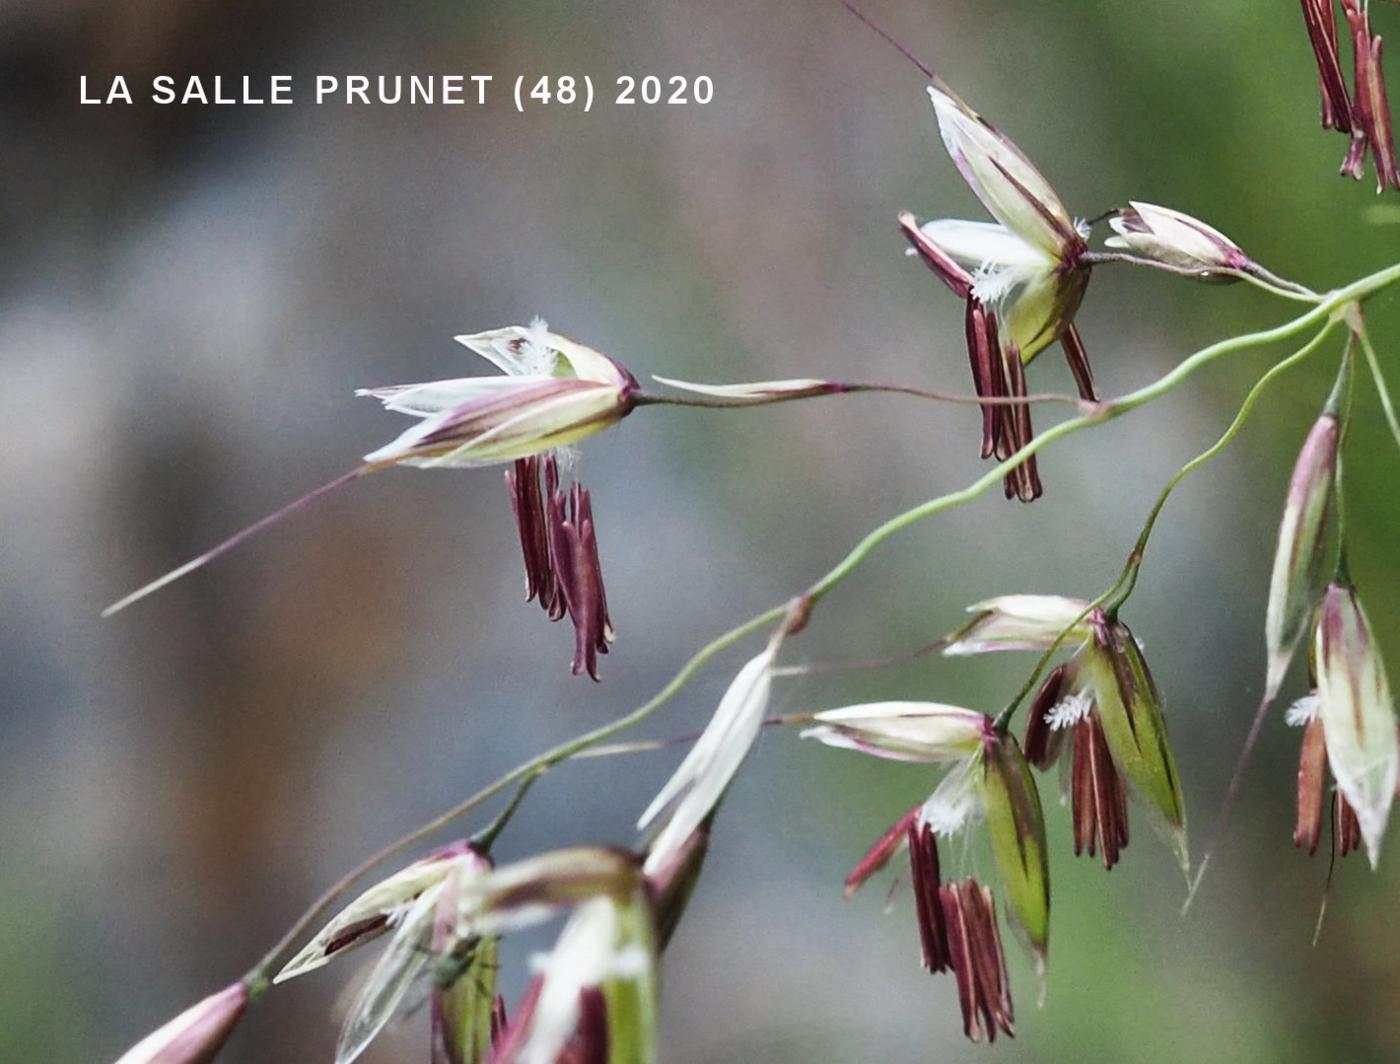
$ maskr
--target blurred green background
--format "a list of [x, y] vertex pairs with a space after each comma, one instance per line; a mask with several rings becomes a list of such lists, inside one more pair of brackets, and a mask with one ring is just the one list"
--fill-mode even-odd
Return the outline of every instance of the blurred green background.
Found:
[[[645, 410], [583, 447], [619, 638], [598, 687], [566, 674], [572, 636], [523, 603], [512, 520], [498, 472], [393, 472], [358, 485], [113, 621], [97, 620], [102, 605], [351, 463], [404, 427], [352, 389], [477, 372], [450, 336], [545, 316], [558, 331], [613, 354], [636, 371], [709, 381], [828, 375], [968, 390], [959, 305], [904, 250], [894, 215], [982, 217], [940, 146], [920, 74], [833, 4], [800, 2], [220, 3], [213, 0], [12, 0], [0, 8], [0, 492], [0, 669], [6, 701], [0, 743], [0, 1061], [100, 1061], [248, 966], [323, 884], [383, 842], [546, 746], [645, 700], [702, 641], [809, 584], [876, 521], [978, 475], [976, 411], [871, 395], [742, 412]], [[962, 1041], [953, 980], [922, 973], [909, 898], [882, 906], [883, 883], [843, 902], [841, 878], [870, 841], [931, 787], [931, 774], [766, 734], [726, 804], [702, 886], [666, 960], [663, 1011], [669, 1061], [1384, 1061], [1400, 1056], [1400, 938], [1393, 853], [1372, 876], [1357, 857], [1340, 867], [1319, 947], [1309, 945], [1327, 867], [1290, 846], [1297, 734], [1276, 715], [1266, 731], [1230, 835], [1187, 921], [1180, 873], [1139, 812], [1132, 845], [1113, 873], [1071, 855], [1066, 812], [1051, 810], [1054, 910], [1048, 996], [1040, 1010], [1027, 966], [1013, 957], [1018, 1038], [986, 1048]], [[1316, 75], [1297, 5], [1274, 3], [870, 3], [869, 10], [1019, 143], [1083, 217], [1140, 198], [1203, 216], [1276, 271], [1318, 287], [1338, 285], [1400, 258], [1396, 200], [1335, 177], [1345, 141], [1318, 128]], [[1030, 508], [987, 497], [902, 535], [829, 600], [785, 654], [792, 661], [891, 655], [954, 627], [965, 603], [1012, 590], [1093, 595], [1112, 578], [1161, 483], [1223, 428], [1250, 382], [1284, 349], [1235, 356], [1154, 406], [1053, 449], [1041, 462], [1047, 497]], [[1293, 454], [1327, 393], [1336, 351], [1286, 376], [1230, 451], [1184, 485], [1167, 509], [1128, 614], [1164, 689], [1198, 855], [1263, 681], [1262, 615], [1275, 529]], [[1199, 345], [1293, 315], [1258, 292], [1100, 269], [1078, 320], [1104, 391], [1115, 395], [1157, 376]], [[354, 72], [523, 74], [710, 75], [709, 106], [558, 109], [320, 106], [308, 100], [311, 75]], [[499, 848], [505, 858], [572, 841], [634, 842], [632, 822], [680, 756], [660, 753], [563, 767], [537, 788]], [[1354, 569], [1384, 649], [1400, 661], [1397, 454], [1365, 386], [1346, 461]], [[1003, 656], [786, 682], [774, 707], [787, 713], [880, 698], [936, 699], [997, 710], [1031, 662]], [[329, 1060], [354, 959], [270, 995], [237, 1032], [228, 1061]], [[79, 107], [77, 82], [117, 74], [297, 75], [292, 107]], [[676, 736], [703, 724], [747, 647], [725, 656], [637, 734]], [[1400, 383], [1400, 296], [1384, 295], [1369, 316], [1388, 368]], [[365, 1060], [421, 1059], [425, 1017], [395, 1025]], [[515, 991], [553, 929], [513, 943], [505, 985]], [[1032, 390], [1068, 390], [1069, 375], [1052, 355], [1031, 368]], [[1376, 30], [1400, 34], [1400, 10], [1376, 5]]]

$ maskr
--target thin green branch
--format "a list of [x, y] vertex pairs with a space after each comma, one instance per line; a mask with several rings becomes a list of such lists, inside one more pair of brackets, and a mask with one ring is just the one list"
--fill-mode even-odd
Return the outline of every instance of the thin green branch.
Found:
[[1400, 421], [1397, 417], [1396, 410], [1383, 374], [1377, 353], [1371, 341], [1363, 321], [1358, 314], [1354, 330], [1359, 339], [1373, 379], [1376, 386], [1387, 423], [1398, 446], [1400, 446]]
[[1166, 503], [1174, 490], [1186, 477], [1220, 453], [1232, 442], [1250, 415], [1259, 397], [1278, 376], [1302, 362], [1317, 350], [1336, 325], [1336, 321], [1329, 321], [1307, 344], [1273, 366], [1258, 379], [1246, 396], [1231, 424], [1214, 444], [1194, 457], [1179, 469], [1167, 483], [1153, 507], [1124, 568], [1113, 597], [1106, 604], [1109, 611], [1116, 611], [1127, 600], [1134, 590], [1149, 538]]
[[471, 842], [484, 853], [489, 853], [496, 840], [508, 825], [529, 791], [543, 774], [541, 769], [524, 775], [507, 805], [490, 824], [472, 837]]
[[1289, 338], [1330, 319], [1338, 310], [1400, 279], [1400, 263], [1336, 291], [1302, 315], [1274, 328], [1231, 338], [1199, 350], [1158, 379], [1118, 399], [1105, 403], [1093, 414], [1068, 419], [1039, 434], [1017, 451], [965, 488], [928, 501], [887, 520], [864, 537], [836, 566], [810, 588], [806, 595], [815, 603], [838, 584], [867, 557], [872, 550], [898, 532], [931, 516], [974, 499], [1048, 445], [1101, 422], [1112, 420], [1169, 392], [1201, 368], [1231, 353]]
[[1291, 292], [1298, 296], [1318, 301], [1322, 298], [1320, 294], [1305, 286], [1274, 274], [1258, 263], [1253, 263], [1247, 270], [1241, 271], [1247, 281], [1262, 281], [1275, 288]]
[[[1364, 338], [1364, 325], [1359, 311], [1347, 322], [1351, 328], [1340, 372], [1327, 406], [1338, 414], [1340, 429], [1336, 453], [1333, 491], [1337, 542], [1338, 546], [1335, 575], [1337, 583], [1350, 583], [1347, 532], [1347, 495], [1344, 471], [1344, 453], [1351, 434], [1355, 375], [1352, 371], [1358, 341]], [[1383, 382], [1378, 380], [1378, 387], [1384, 388]]]
[[[676, 748], [696, 742], [703, 736], [703, 730], [676, 737], [648, 740], [642, 740], [594, 746], [576, 753], [570, 760], [577, 761], [611, 757]], [[799, 713], [767, 717], [760, 723], [764, 727], [783, 726], [812, 723], [815, 719], [812, 713]], [[782, 670], [774, 670], [775, 676]]]
[[802, 677], [852, 671], [877, 670], [905, 665], [947, 645], [950, 637], [945, 634], [911, 651], [896, 655], [877, 658], [826, 662], [816, 662], [773, 668], [774, 677]]
[[1022, 687], [993, 723], [1002, 733], [1008, 728], [1017, 709], [1037, 683], [1043, 671], [1068, 636], [1093, 610], [1104, 608], [1112, 617], [1134, 591], [1148, 542], [1163, 508], [1177, 486], [1190, 474], [1220, 453], [1235, 438], [1252, 411], [1258, 399], [1273, 380], [1314, 353], [1336, 325], [1335, 320], [1329, 320], [1312, 340], [1264, 373], [1247, 394], [1230, 425], [1213, 445], [1191, 459], [1172, 476], [1158, 497], [1120, 573], [1112, 585], [1087, 605], [1083, 612], [1061, 631], [1053, 643], [1041, 656]]
[[790, 631], [798, 630], [821, 598], [847, 576], [882, 542], [914, 523], [977, 497], [1023, 462], [1049, 444], [1102, 421], [1111, 420], [1170, 391], [1198, 369], [1230, 353], [1287, 338], [1329, 318], [1337, 310], [1400, 280], [1400, 263], [1336, 291], [1306, 313], [1278, 327], [1222, 341], [1197, 352], [1159, 379], [1089, 414], [1067, 420], [1036, 436], [1017, 452], [964, 489], [933, 499], [886, 521], [858, 542], [854, 548], [804, 595], [787, 604], [770, 609], [716, 637], [697, 652], [652, 699], [614, 721], [570, 739], [512, 769], [492, 783], [377, 852], [326, 889], [243, 979], [254, 998], [261, 995], [269, 986], [269, 975], [297, 940], [353, 883], [387, 860], [397, 856], [526, 777], [536, 777], [578, 753], [643, 721], [680, 691], [699, 669], [718, 653], [748, 635], [785, 617]]
[[1087, 266], [1116, 263], [1148, 268], [1204, 282], [1228, 278], [1245, 281], [1277, 297], [1300, 302], [1319, 303], [1325, 297], [1302, 285], [1278, 276], [1257, 264], [1247, 269], [1223, 267], [1200, 269], [1176, 265], [1159, 260], [1127, 253], [1089, 251], [1080, 255], [1079, 262]]
[[[1247, 767], [1261, 732], [1264, 721], [1273, 703], [1274, 693], [1266, 689], [1254, 713], [1221, 806], [1216, 816], [1203, 857], [1191, 882], [1182, 909], [1183, 917], [1189, 911], [1213, 855], [1223, 838]], [[1348, 336], [1337, 378], [1325, 409], [1331, 411], [1350, 406], [1352, 369], [1357, 335], [1352, 331]], [[1339, 538], [1341, 532], [1342, 516], [1340, 439], [1339, 441], [1335, 485]], [[1306, 347], [1287, 362], [1299, 360], [1309, 352]], [[1338, 563], [1344, 568], [1345, 548], [1343, 540]], [[1344, 411], [1340, 416], [1343, 435], [1348, 419]], [[1268, 380], [1261, 380], [1254, 390], [1259, 391]], [[1324, 330], [1314, 343], [1319, 342], [1328, 330]], [[1275, 370], [1286, 368], [1283, 362]]]
[[764, 612], [717, 637], [696, 652], [654, 697], [626, 715], [558, 745], [518, 766], [447, 810], [374, 853], [327, 888], [289, 928], [278, 941], [244, 978], [252, 996], [260, 996], [268, 987], [271, 974], [285, 959], [299, 938], [329, 909], [336, 899], [355, 882], [378, 866], [412, 847], [489, 800], [511, 785], [528, 777], [533, 780], [581, 750], [600, 742], [639, 723], [671, 699], [713, 657], [737, 641], [767, 625], [781, 620], [788, 612], [789, 606], [779, 606]]

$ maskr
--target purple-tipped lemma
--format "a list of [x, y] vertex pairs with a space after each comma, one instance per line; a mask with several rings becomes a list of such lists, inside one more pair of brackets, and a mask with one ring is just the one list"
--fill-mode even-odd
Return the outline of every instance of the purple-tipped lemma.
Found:
[[1326, 585], [1325, 561], [1333, 518], [1338, 446], [1341, 432], [1338, 414], [1331, 402], [1311, 428], [1295, 463], [1282, 516], [1271, 579], [1265, 627], [1268, 659], [1265, 696], [1271, 699], [1277, 694], [1300, 639], [1304, 636]]
[[1369, 148], [1376, 171], [1379, 192], [1388, 187], [1400, 189], [1400, 169], [1397, 165], [1395, 142], [1382, 65], [1382, 37], [1372, 34], [1365, 5], [1357, 0], [1341, 0], [1353, 47], [1353, 91], [1349, 96], [1342, 68], [1336, 12], [1333, 0], [1302, 0], [1303, 15], [1318, 68], [1322, 102], [1322, 126], [1350, 135], [1350, 143], [1340, 173], [1360, 180], [1364, 175], [1364, 161]]
[[537, 319], [528, 326], [515, 326], [454, 338], [501, 369], [504, 375], [466, 378], [358, 390], [357, 394], [379, 399], [387, 409], [421, 418], [420, 423], [364, 458], [371, 465], [403, 464], [425, 468], [486, 466], [540, 454], [570, 445], [619, 421], [634, 409], [638, 383], [631, 373], [610, 357], [548, 330], [546, 322]]
[[[1295, 828], [1293, 838], [1296, 847], [1305, 848], [1309, 856], [1316, 853], [1328, 804], [1327, 799], [1328, 759], [1323, 722], [1319, 716], [1313, 716], [1305, 724], [1299, 759]], [[1340, 788], [1334, 788], [1330, 805], [1333, 852], [1342, 858], [1362, 846], [1359, 818]]]
[[491, 870], [491, 859], [467, 841], [461, 840], [434, 850], [363, 892], [336, 915], [295, 955], [288, 961], [274, 978], [276, 984], [321, 967], [342, 953], [362, 945], [401, 925], [404, 913], [426, 893], [438, 894], [454, 872], [471, 876]]
[[1400, 770], [1400, 737], [1386, 671], [1355, 587], [1335, 582], [1328, 587], [1320, 607], [1314, 643], [1317, 689], [1317, 715], [1322, 725], [1328, 764], [1339, 792], [1354, 813], [1360, 835], [1373, 866], [1378, 862], [1381, 842], [1395, 796]]
[[909, 851], [918, 927], [924, 965], [930, 972], [954, 971], [966, 1035], [974, 1041], [1013, 1033], [1013, 1010], [992, 892], [971, 880], [942, 882], [936, 838], [957, 832], [974, 818], [983, 820], [1005, 900], [1007, 918], [1034, 956], [1038, 972], [1043, 970], [1048, 941], [1049, 885], [1043, 816], [1033, 777], [1014, 739], [996, 732], [989, 717], [976, 711], [936, 703], [890, 702], [845, 707], [814, 714], [816, 726], [803, 733], [828, 745], [859, 751], [888, 760], [953, 764], [929, 799], [904, 815], [882, 835], [846, 878], [846, 895], [850, 895], [903, 847]]
[[537, 599], [552, 621], [568, 615], [577, 633], [572, 670], [598, 680], [597, 657], [607, 652], [613, 633], [606, 602], [590, 496], [577, 482], [568, 493], [561, 490], [556, 452], [619, 421], [634, 409], [639, 384], [630, 372], [609, 357], [551, 331], [538, 319], [527, 327], [517, 326], [454, 338], [504, 371], [504, 376], [479, 377], [363, 390], [358, 393], [380, 399], [386, 408], [422, 418], [421, 423], [365, 458], [370, 465], [403, 464], [425, 467], [490, 465], [513, 460], [513, 470], [505, 474], [524, 557], [527, 600]]
[[1230, 276], [1220, 277], [1220, 271], [1246, 271], [1255, 264], [1238, 245], [1224, 234], [1200, 220], [1177, 210], [1137, 201], [1130, 201], [1130, 207], [1117, 211], [1108, 221], [1115, 234], [1104, 241], [1106, 246], [1124, 249], [1179, 269], [1196, 271], [1205, 279], [1235, 280]]
[[951, 636], [943, 653], [954, 655], [1006, 650], [1047, 651], [1058, 643], [1074, 650], [1068, 662], [1052, 671], [1031, 706], [1024, 738], [1025, 759], [1037, 768], [1047, 769], [1060, 754], [1068, 734], [1072, 731], [1070, 788], [1076, 853], [1101, 854], [1106, 867], [1112, 868], [1128, 841], [1127, 789], [1132, 788], [1160, 818], [1184, 868], [1187, 864], [1184, 803], [1158, 692], [1140, 648], [1128, 627], [1079, 599], [1041, 595], [1010, 595], [988, 600], [970, 607], [975, 619]]
[[148, 1036], [125, 1053], [115, 1064], [208, 1064], [213, 1061], [246, 1009], [249, 998], [247, 986], [239, 982], [205, 998]]
[[1302, 0], [1302, 12], [1319, 71], [1319, 81], [1321, 96], [1321, 117], [1323, 128], [1351, 133], [1351, 104], [1340, 60], [1339, 43], [1334, 0]]
[[[390, 942], [361, 984], [337, 1049], [336, 1064], [352, 1064], [395, 1013], [410, 1006], [412, 987], [426, 985], [430, 995], [433, 1064], [467, 1064], [608, 1059], [599, 1055], [608, 1044], [631, 1046], [638, 1064], [655, 1060], [655, 976], [660, 898], [679, 907], [677, 877], [692, 876], [704, 846], [690, 845], [669, 880], [654, 883], [642, 872], [640, 855], [610, 848], [582, 846], [546, 852], [497, 868], [469, 843], [458, 843], [419, 860], [364, 893], [326, 926], [277, 978], [305, 973], [378, 932], [390, 932]], [[536, 962], [537, 977], [508, 1022], [496, 988], [499, 936], [540, 923], [561, 914], [569, 914], [554, 951]]]
[[430, 1031], [433, 1064], [478, 1064], [488, 1053], [498, 951], [495, 936], [459, 934], [457, 911], [464, 897], [493, 869], [490, 857], [467, 841], [458, 841], [432, 852], [363, 892], [322, 928], [280, 971], [273, 981], [279, 983], [313, 970], [386, 933], [390, 943], [368, 971], [348, 1013], [337, 1048], [335, 1064], [349, 1064], [358, 1058], [400, 1008], [414, 981], [430, 980]]
[[[1073, 321], [1089, 279], [1089, 269], [1079, 261], [1087, 248], [1084, 229], [1073, 220], [1051, 186], [1012, 142], [951, 93], [933, 86], [928, 89], [945, 147], [964, 179], [994, 218], [994, 223], [939, 219], [920, 226], [911, 214], [901, 215], [900, 225], [915, 254], [966, 304], [965, 331], [975, 388], [980, 396], [1004, 398], [1026, 395], [1024, 365], [1051, 342], [1060, 341], [1082, 398], [1097, 400], [1086, 353]], [[981, 456], [1005, 460], [1025, 446], [1033, 436], [1027, 405], [984, 405]], [[1006, 495], [1030, 502], [1042, 492], [1033, 455], [1006, 476]]]

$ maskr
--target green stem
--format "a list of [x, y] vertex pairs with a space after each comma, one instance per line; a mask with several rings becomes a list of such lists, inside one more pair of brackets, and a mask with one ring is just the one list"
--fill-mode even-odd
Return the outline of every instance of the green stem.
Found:
[[1335, 505], [1338, 549], [1335, 578], [1336, 582], [1346, 585], [1350, 584], [1346, 523], [1347, 512], [1344, 479], [1344, 449], [1350, 434], [1354, 374], [1352, 370], [1358, 339], [1366, 349], [1364, 325], [1358, 312], [1350, 323], [1351, 329], [1341, 368], [1328, 405], [1336, 414], [1339, 424], [1333, 490]]
[[529, 778], [533, 780], [576, 753], [637, 724], [671, 699], [703, 665], [720, 652], [749, 634], [786, 616], [790, 607], [780, 606], [764, 612], [715, 638], [694, 654], [653, 698], [626, 715], [558, 745], [520, 765], [452, 807], [376, 852], [328, 887], [293, 924], [243, 979], [255, 999], [268, 989], [271, 974], [279, 967], [299, 938], [327, 912], [336, 899], [356, 881], [384, 862], [402, 853], [492, 798], [512, 784]]
[[1319, 347], [1335, 326], [1336, 321], [1329, 321], [1312, 340], [1286, 358], [1277, 363], [1259, 378], [1246, 396], [1230, 426], [1213, 445], [1194, 457], [1179, 469], [1168, 482], [1159, 496], [1136, 542], [1107, 606], [1110, 616], [1129, 599], [1135, 587], [1147, 544], [1160, 514], [1175, 488], [1191, 473], [1217, 455], [1231, 443], [1249, 417], [1258, 398], [1274, 379], [1306, 359]]
[[[576, 761], [596, 759], [669, 749], [692, 744], [704, 736], [702, 730], [680, 736], [661, 739], [635, 741], [593, 746], [574, 755], [572, 760]], [[786, 726], [811, 723], [816, 719], [813, 713], [799, 713], [765, 717], [761, 723], [762, 727]], [[780, 671], [774, 670], [775, 676]]]
[[1320, 294], [1305, 286], [1277, 275], [1257, 263], [1252, 262], [1250, 266], [1238, 272], [1244, 279], [1278, 295], [1294, 298], [1317, 301], [1323, 298]]
[[1169, 392], [1201, 368], [1229, 354], [1286, 339], [1329, 319], [1340, 309], [1400, 279], [1399, 263], [1332, 293], [1301, 316], [1274, 328], [1231, 338], [1199, 350], [1157, 380], [1122, 397], [1101, 405], [1095, 413], [1068, 419], [1037, 435], [1018, 451], [965, 488], [928, 501], [887, 520], [864, 537], [844, 558], [806, 592], [814, 604], [853, 571], [876, 547], [905, 528], [939, 512], [969, 502], [1000, 481], [1008, 473], [1048, 445], [1100, 422], [1112, 420]]
[[1249, 269], [1223, 267], [1194, 269], [1128, 253], [1114, 252], [1086, 252], [1080, 256], [1079, 262], [1084, 265], [1119, 263], [1149, 268], [1201, 281], [1225, 278], [1243, 280], [1277, 297], [1300, 302], [1317, 303], [1323, 300], [1323, 296], [1302, 285], [1280, 277], [1256, 264]]
[[507, 805], [490, 824], [472, 837], [471, 843], [483, 853], [489, 854], [496, 840], [510, 822], [523, 800], [535, 783], [543, 774], [544, 770], [540, 769], [524, 775]]
[[519, 765], [490, 784], [372, 855], [325, 890], [244, 978], [254, 999], [266, 991], [271, 973], [304, 932], [359, 878], [486, 802], [512, 784], [543, 773], [577, 753], [643, 721], [680, 691], [698, 670], [718, 653], [751, 633], [786, 617], [790, 631], [796, 631], [819, 600], [857, 567], [883, 541], [918, 521], [977, 497], [1013, 469], [1052, 442], [1121, 415], [1168, 392], [1200, 368], [1232, 352], [1286, 338], [1324, 320], [1339, 309], [1400, 280], [1400, 262], [1333, 293], [1308, 312], [1276, 328], [1229, 339], [1200, 350], [1153, 383], [1097, 409], [1094, 413], [1073, 418], [1046, 430], [965, 489], [926, 502], [888, 520], [867, 535], [805, 595], [790, 603], [769, 609], [722, 634], [700, 649], [651, 700], [612, 722], [575, 737]]
[[[1200, 863], [1188, 889], [1188, 893], [1181, 911], [1183, 916], [1187, 914], [1202, 883], [1211, 859], [1224, 837], [1252, 754], [1262, 730], [1263, 723], [1273, 702], [1274, 693], [1266, 689], [1255, 711]], [[1357, 337], [1353, 330], [1349, 335], [1335, 383], [1324, 408], [1324, 414], [1338, 415], [1343, 437], [1346, 430], [1346, 411], [1350, 403], [1352, 369]], [[1341, 468], [1339, 437], [1338, 446], [1337, 472], [1335, 477], [1339, 531], [1341, 509], [1340, 486]], [[1345, 548], [1340, 553], [1340, 567], [1345, 571]]]
[[773, 677], [801, 677], [850, 671], [878, 670], [907, 664], [947, 645], [950, 637], [945, 634], [911, 651], [896, 655], [870, 659], [821, 662], [811, 662], [804, 664], [773, 668]]
[[1003, 735], [1007, 732], [1017, 709], [1037, 684], [1043, 671], [1072, 632], [1110, 596], [1116, 585], [1086, 605], [1083, 611], [1068, 625], [1060, 631], [1052, 643], [1042, 654], [1031, 671], [1027, 679], [1012, 699], [993, 721], [993, 730]]
[[1359, 339], [1379, 395], [1385, 417], [1396, 443], [1400, 446], [1400, 423], [1381, 369], [1380, 361], [1364, 324], [1359, 317], [1355, 334]]
[[1259, 397], [1273, 380], [1311, 355], [1336, 325], [1334, 320], [1326, 323], [1312, 340], [1265, 372], [1248, 392], [1231, 424], [1213, 445], [1191, 459], [1172, 476], [1158, 497], [1120, 573], [1112, 585], [1086, 606], [1085, 610], [1060, 632], [1053, 643], [1041, 656], [1022, 687], [993, 723], [997, 730], [1004, 733], [1022, 702], [1036, 685], [1042, 673], [1069, 635], [1096, 609], [1103, 608], [1111, 621], [1133, 592], [1149, 540], [1164, 506], [1175, 489], [1187, 476], [1221, 452], [1236, 436], [1249, 416]]

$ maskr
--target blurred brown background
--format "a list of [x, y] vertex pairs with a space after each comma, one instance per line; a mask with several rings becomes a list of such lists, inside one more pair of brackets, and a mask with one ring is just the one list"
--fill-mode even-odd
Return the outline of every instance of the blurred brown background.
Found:
[[[571, 635], [522, 602], [517, 546], [499, 472], [393, 472], [357, 485], [111, 622], [97, 619], [102, 605], [351, 463], [404, 427], [353, 388], [479, 372], [450, 336], [546, 316], [553, 327], [649, 373], [712, 381], [831, 375], [967, 390], [959, 305], [903, 253], [893, 215], [982, 217], [942, 150], [918, 73], [833, 4], [792, 2], [406, 3], [12, 0], [0, 7], [0, 489], [0, 666], [5, 702], [0, 744], [0, 1061], [101, 1061], [252, 962], [319, 887], [374, 848], [549, 744], [644, 701], [704, 639], [804, 587], [879, 519], [976, 476], [976, 412], [869, 395], [753, 412], [643, 411], [583, 448], [619, 636], [599, 687], [566, 674]], [[1189, 920], [1180, 920], [1181, 876], [1140, 815], [1132, 847], [1113, 874], [1070, 855], [1066, 814], [1053, 810], [1054, 943], [1046, 1008], [1017, 956], [1018, 1040], [986, 1049], [961, 1041], [953, 980], [923, 975], [907, 897], [882, 916], [881, 886], [843, 903], [840, 878], [869, 841], [930, 787], [930, 775], [766, 735], [728, 801], [702, 887], [666, 961], [663, 1014], [669, 1060], [1380, 1061], [1400, 1054], [1400, 942], [1393, 857], [1372, 877], [1356, 857], [1341, 868], [1320, 947], [1308, 945], [1326, 866], [1290, 848], [1295, 734], [1276, 720], [1266, 733], [1229, 841]], [[1084, 217], [1137, 197], [1201, 214], [1278, 272], [1329, 287], [1396, 260], [1396, 203], [1332, 176], [1345, 143], [1317, 129], [1315, 76], [1297, 6], [1260, 3], [870, 3], [869, 9], [1019, 142]], [[966, 602], [1015, 590], [1094, 594], [1112, 578], [1161, 482], [1216, 435], [1273, 350], [1215, 367], [1160, 404], [1054, 449], [1042, 462], [1048, 497], [1028, 509], [990, 496], [905, 534], [828, 602], [787, 656], [798, 661], [896, 653], [955, 625]], [[1266, 573], [1291, 456], [1326, 393], [1333, 353], [1284, 379], [1235, 446], [1172, 500], [1129, 614], [1165, 690], [1198, 852], [1259, 691]], [[1079, 321], [1106, 393], [1134, 388], [1206, 342], [1292, 315], [1256, 292], [1099, 270]], [[634, 842], [631, 824], [678, 754], [565, 766], [538, 787], [500, 847], [503, 858], [570, 841]], [[1347, 466], [1356, 569], [1384, 647], [1400, 661], [1397, 456], [1366, 391]], [[1030, 662], [924, 660], [900, 670], [781, 685], [782, 712], [895, 696], [997, 709]], [[330, 1060], [350, 960], [269, 996], [236, 1034], [229, 1061]], [[709, 106], [513, 110], [502, 90], [519, 74], [710, 75]], [[140, 100], [153, 74], [296, 75], [294, 107], [79, 106], [77, 77], [127, 73]], [[496, 102], [484, 108], [313, 105], [314, 73], [492, 73]], [[711, 668], [641, 733], [672, 736], [701, 726], [742, 655], [739, 650]], [[422, 1016], [392, 1028], [365, 1060], [414, 1059], [425, 1043]], [[1399, 382], [1400, 299], [1384, 297], [1371, 320]], [[1066, 390], [1068, 375], [1052, 356], [1031, 368], [1033, 389]], [[508, 988], [549, 933], [513, 943]], [[1400, 11], [1376, 10], [1377, 30], [1400, 34]]]

